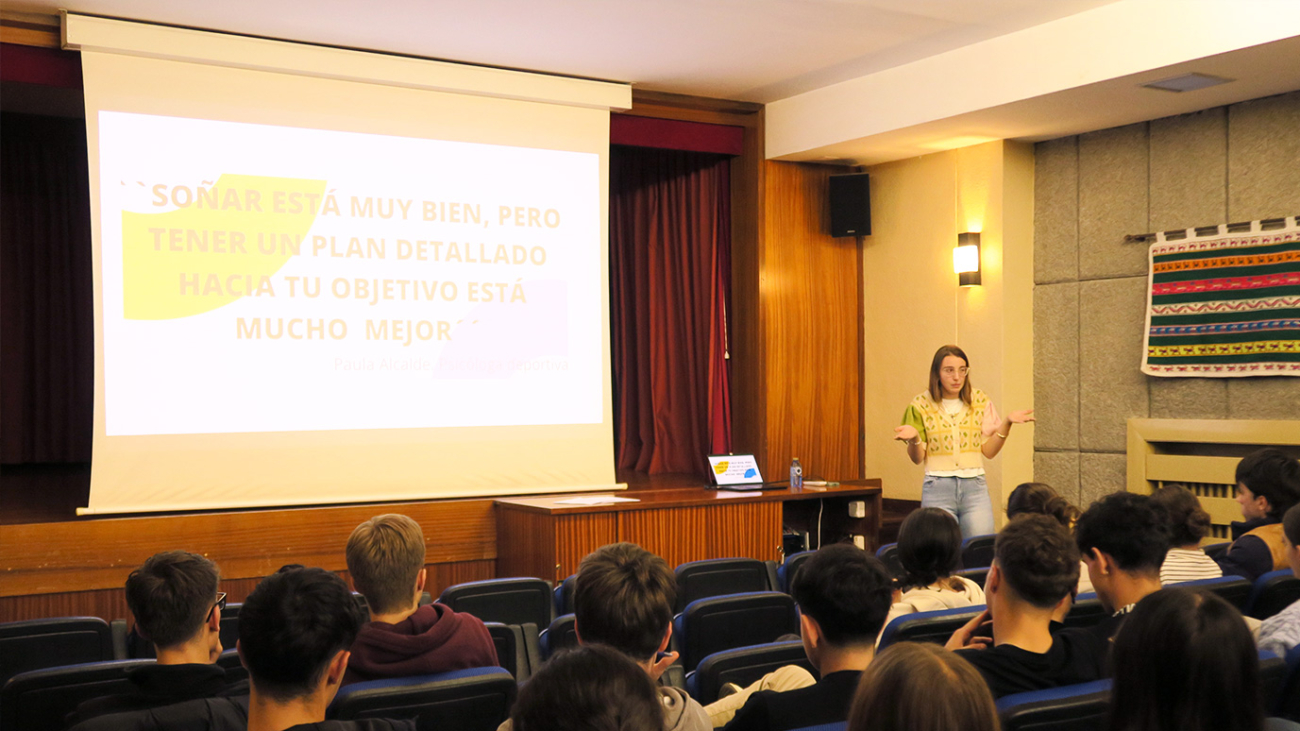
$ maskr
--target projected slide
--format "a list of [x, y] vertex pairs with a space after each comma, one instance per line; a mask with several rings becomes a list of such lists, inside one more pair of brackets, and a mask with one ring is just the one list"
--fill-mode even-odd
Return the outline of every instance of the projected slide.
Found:
[[105, 407], [107, 436], [601, 423], [602, 416], [602, 347], [600, 167], [597, 154], [109, 112], [99, 113]]

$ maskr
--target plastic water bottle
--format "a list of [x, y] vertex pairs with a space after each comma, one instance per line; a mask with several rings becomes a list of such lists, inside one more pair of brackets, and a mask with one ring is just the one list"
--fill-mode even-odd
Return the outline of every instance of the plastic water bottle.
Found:
[[791, 491], [801, 491], [803, 484], [803, 471], [799, 460], [796, 456], [792, 461], [790, 468], [789, 486]]

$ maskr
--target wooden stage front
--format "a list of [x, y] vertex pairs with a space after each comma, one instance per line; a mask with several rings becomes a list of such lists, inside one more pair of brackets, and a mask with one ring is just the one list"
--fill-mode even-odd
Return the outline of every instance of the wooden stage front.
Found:
[[[673, 563], [715, 556], [749, 556], [765, 559], [779, 559], [781, 525], [786, 524], [815, 533], [819, 514], [826, 544], [858, 532], [874, 548], [880, 520], [880, 480], [852, 482], [826, 492], [774, 490], [757, 494], [720, 492], [704, 488], [701, 478], [683, 475], [648, 476], [630, 472], [618, 476], [630, 489], [616, 494], [637, 498], [636, 507], [561, 509], [550, 513], [564, 527], [553, 534], [535, 533], [531, 539], [510, 524], [503, 529], [499, 516], [530, 513], [529, 503], [546, 498], [469, 499], [114, 517], [77, 518], [73, 512], [43, 515], [38, 523], [0, 520], [0, 622], [50, 616], [91, 615], [109, 620], [128, 616], [121, 588], [129, 571], [155, 552], [180, 548], [206, 555], [219, 564], [230, 601], [241, 601], [260, 579], [288, 562], [318, 566], [347, 575], [343, 548], [353, 528], [363, 520], [388, 511], [408, 514], [423, 526], [428, 546], [429, 591], [436, 594], [451, 584], [510, 575], [534, 575], [550, 579], [565, 577], [589, 549], [614, 540], [635, 540]], [[848, 501], [865, 500], [866, 518], [849, 519]], [[26, 498], [67, 504], [45, 487]], [[6, 502], [12, 507], [16, 484], [5, 479]], [[32, 515], [31, 511], [2, 511], [14, 515]]]

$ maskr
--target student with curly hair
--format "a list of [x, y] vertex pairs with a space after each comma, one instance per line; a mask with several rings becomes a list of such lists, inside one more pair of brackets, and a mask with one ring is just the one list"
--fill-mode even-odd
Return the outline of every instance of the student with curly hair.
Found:
[[[1021, 515], [1032, 514], [1045, 515], [1054, 519], [1071, 532], [1081, 513], [1080, 509], [1061, 496], [1049, 484], [1038, 482], [1029, 482], [1018, 485], [1008, 497], [1007, 516], [1009, 520]], [[1075, 591], [1075, 595], [1092, 592], [1094, 590], [1086, 568], [1081, 565], [1079, 581]], [[1063, 611], [1056, 619], [1061, 620], [1066, 615]], [[1069, 606], [1063, 608], [1068, 612]]]

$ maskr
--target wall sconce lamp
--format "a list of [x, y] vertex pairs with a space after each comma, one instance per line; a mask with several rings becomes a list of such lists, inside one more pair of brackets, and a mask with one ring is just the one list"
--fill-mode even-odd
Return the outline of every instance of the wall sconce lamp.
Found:
[[953, 262], [954, 272], [959, 274], [959, 285], [964, 287], [981, 285], [980, 258], [980, 234], [976, 232], [958, 233], [958, 244], [953, 250]]

